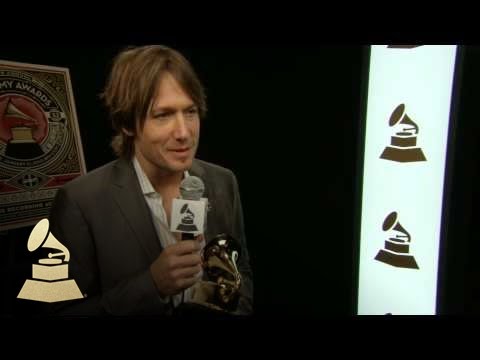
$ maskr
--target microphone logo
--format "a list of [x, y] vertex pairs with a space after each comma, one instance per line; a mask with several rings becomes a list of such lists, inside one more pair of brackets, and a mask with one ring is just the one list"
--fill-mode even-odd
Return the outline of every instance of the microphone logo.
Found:
[[180, 211], [180, 214], [182, 214], [181, 222], [180, 223], [177, 227], [177, 231], [181, 232], [194, 231], [198, 231], [198, 229], [194, 222], [195, 218], [195, 214], [189, 209], [189, 204], [187, 203], [182, 206], [182, 207]]

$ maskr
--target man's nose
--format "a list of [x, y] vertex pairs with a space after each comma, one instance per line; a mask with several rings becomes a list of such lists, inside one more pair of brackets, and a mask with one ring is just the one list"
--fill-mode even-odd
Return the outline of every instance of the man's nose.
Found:
[[174, 135], [176, 139], [181, 140], [188, 138], [189, 133], [185, 117], [183, 113], [179, 112], [176, 116], [175, 121]]

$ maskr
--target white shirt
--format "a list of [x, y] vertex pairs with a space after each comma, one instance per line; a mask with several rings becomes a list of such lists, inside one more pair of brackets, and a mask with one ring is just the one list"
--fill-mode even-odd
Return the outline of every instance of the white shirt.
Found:
[[[160, 240], [162, 247], [165, 248], [177, 242], [176, 238], [169, 229], [169, 222], [163, 205], [163, 201], [161, 195], [155, 191], [150, 181], [144, 172], [135, 156], [134, 155], [133, 160], [134, 168], [142, 190], [145, 199], [151, 212], [154, 225], [157, 235]], [[172, 296], [173, 303], [176, 308], [182, 301], [182, 293]], [[191, 288], [184, 290], [183, 300], [186, 302], [191, 298]], [[187, 170], [184, 173], [184, 177], [190, 176]], [[204, 245], [204, 240], [201, 245], [203, 249]], [[201, 277], [202, 273], [198, 275]]]

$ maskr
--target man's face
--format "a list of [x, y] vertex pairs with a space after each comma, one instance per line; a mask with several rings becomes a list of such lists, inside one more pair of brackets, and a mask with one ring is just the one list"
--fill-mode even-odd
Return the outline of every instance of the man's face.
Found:
[[198, 146], [200, 126], [198, 109], [192, 100], [183, 90], [178, 83], [170, 74], [166, 73], [160, 80], [156, 96], [152, 102], [151, 111], [148, 112], [143, 129], [137, 128], [137, 134], [134, 141], [135, 149], [135, 155], [148, 175], [167, 175], [184, 171], [190, 168]]

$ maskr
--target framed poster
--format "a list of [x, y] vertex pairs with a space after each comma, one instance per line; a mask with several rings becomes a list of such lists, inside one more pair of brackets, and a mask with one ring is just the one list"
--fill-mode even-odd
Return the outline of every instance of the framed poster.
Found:
[[69, 70], [65, 68], [4, 61], [0, 60], [0, 231], [32, 225], [48, 216], [52, 201], [59, 187], [86, 172]]

